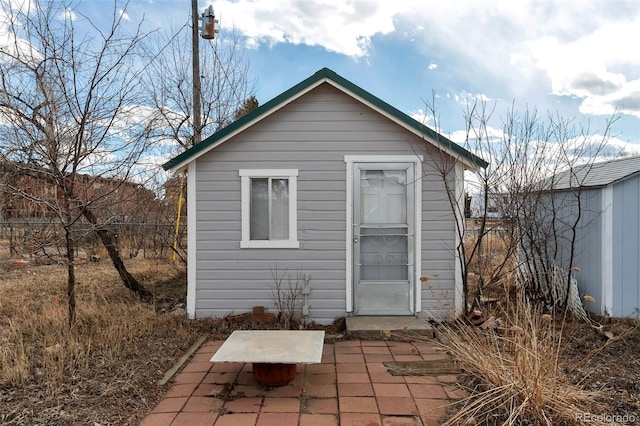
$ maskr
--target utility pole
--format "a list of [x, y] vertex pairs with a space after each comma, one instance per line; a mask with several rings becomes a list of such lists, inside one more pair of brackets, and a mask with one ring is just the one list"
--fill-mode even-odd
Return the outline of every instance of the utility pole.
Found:
[[198, 144], [201, 140], [201, 133], [202, 129], [201, 120], [201, 88], [199, 56], [199, 20], [197, 0], [192, 0], [192, 64], [193, 72], [192, 76], [193, 80], [193, 138], [192, 145]]

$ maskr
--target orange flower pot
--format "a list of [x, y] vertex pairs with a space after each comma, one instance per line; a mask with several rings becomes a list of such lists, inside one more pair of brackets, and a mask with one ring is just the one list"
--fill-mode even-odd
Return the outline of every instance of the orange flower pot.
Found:
[[297, 364], [266, 363], [252, 363], [253, 371], [253, 378], [260, 384], [270, 386], [281, 386], [289, 383], [295, 378]]

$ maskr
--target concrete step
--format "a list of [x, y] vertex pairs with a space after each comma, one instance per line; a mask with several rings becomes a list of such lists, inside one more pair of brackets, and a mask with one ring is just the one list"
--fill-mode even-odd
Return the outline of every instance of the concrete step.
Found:
[[346, 318], [346, 336], [353, 339], [370, 340], [398, 340], [402, 341], [430, 338], [434, 337], [433, 329], [429, 323], [422, 318], [411, 316], [352, 316]]

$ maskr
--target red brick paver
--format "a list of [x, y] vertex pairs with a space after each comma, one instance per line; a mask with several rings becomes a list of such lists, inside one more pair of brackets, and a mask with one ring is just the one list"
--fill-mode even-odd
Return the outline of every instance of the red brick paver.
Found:
[[304, 393], [311, 397], [336, 397], [337, 395], [336, 384], [325, 385], [307, 384], [304, 387]]
[[222, 407], [223, 401], [217, 398], [207, 397], [194, 396], [189, 398], [184, 407], [181, 411], [188, 412], [212, 412]]
[[141, 423], [141, 426], [169, 426], [173, 421], [177, 415], [177, 413], [152, 413], [145, 418]]
[[302, 414], [300, 417], [300, 426], [338, 426], [338, 421], [335, 415], [306, 414]]
[[176, 384], [171, 387], [165, 396], [165, 398], [184, 397], [192, 396], [191, 395], [198, 386], [198, 383], [189, 383], [185, 384]]
[[374, 383], [373, 386], [376, 397], [410, 397], [411, 395], [408, 388], [406, 384], [402, 383]]
[[299, 413], [301, 404], [299, 398], [265, 398], [264, 403], [262, 409], [263, 412], [286, 412]]
[[379, 408], [380, 414], [389, 415], [415, 415], [419, 413], [412, 397], [379, 397], [376, 398]]
[[389, 416], [383, 418], [383, 426], [422, 426], [421, 421], [416, 417], [405, 417]]
[[374, 396], [374, 393], [372, 385], [369, 381], [368, 383], [338, 383], [338, 394], [341, 396]]
[[306, 409], [309, 413], [320, 414], [338, 414], [338, 398], [322, 398], [320, 399], [312, 399], [308, 400], [306, 405]]
[[298, 426], [299, 420], [299, 413], [266, 413], [264, 412], [259, 414], [258, 419], [256, 426]]
[[377, 413], [341, 413], [340, 418], [340, 426], [360, 426], [364, 425], [371, 426], [381, 426], [382, 424], [380, 415]]
[[254, 413], [250, 414], [246, 414], [228, 414], [219, 416], [214, 424], [217, 426], [232, 426], [251, 425], [255, 425], [257, 420], [258, 414]]
[[208, 361], [223, 342], [208, 342], [199, 349], [188, 364], [174, 378], [165, 396], [142, 422], [143, 426], [222, 426], [226, 425], [241, 426], [326, 426], [370, 425], [375, 426], [438, 425], [452, 400], [464, 398], [469, 394], [456, 385], [457, 375], [402, 376], [390, 374], [384, 362], [446, 359], [448, 355], [432, 342], [345, 341], [323, 346], [322, 363], [313, 365], [298, 365], [298, 373], [291, 383], [281, 387], [269, 388], [258, 385], [253, 378], [251, 364], [239, 363], [222, 363], [212, 364]]
[[187, 397], [173, 397], [169, 398], [166, 398], [157, 405], [153, 411], [153, 413], [167, 413], [172, 412], [176, 413], [180, 411], [186, 403], [188, 399]]
[[213, 426], [218, 416], [218, 413], [179, 413], [176, 417], [171, 426]]
[[229, 401], [224, 404], [224, 409], [225, 407], [227, 413], [259, 413], [262, 405], [262, 398], [253, 397], [251, 398], [240, 398], [235, 400]]
[[363, 413], [361, 412], [377, 413], [378, 409], [375, 398], [371, 397], [339, 397], [339, 406], [340, 412], [356, 412]]

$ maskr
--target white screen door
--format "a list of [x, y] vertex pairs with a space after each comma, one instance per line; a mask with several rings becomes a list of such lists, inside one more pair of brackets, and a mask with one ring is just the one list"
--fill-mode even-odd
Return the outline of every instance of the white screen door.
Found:
[[414, 197], [414, 163], [354, 163], [353, 220], [353, 247], [354, 307], [355, 315], [407, 315], [415, 313], [413, 274], [414, 268], [414, 224], [415, 220]]

